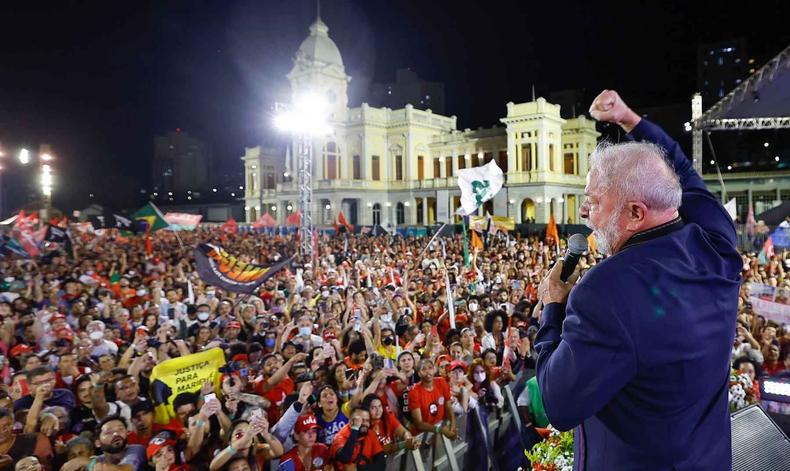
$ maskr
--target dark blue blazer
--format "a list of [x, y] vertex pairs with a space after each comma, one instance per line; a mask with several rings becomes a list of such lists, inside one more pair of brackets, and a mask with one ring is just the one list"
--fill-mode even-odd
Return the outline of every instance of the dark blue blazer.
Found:
[[590, 270], [571, 291], [567, 305], [553, 303], [545, 306], [535, 344], [538, 353], [537, 379], [549, 420], [559, 431], [575, 428], [575, 470], [731, 470], [730, 422], [727, 395], [731, 349], [734, 340], [742, 260], [736, 249], [735, 225], [719, 201], [709, 192], [678, 144], [657, 126], [643, 119], [629, 137], [651, 142], [664, 148], [680, 179], [683, 193], [679, 219], [631, 237], [621, 250]]

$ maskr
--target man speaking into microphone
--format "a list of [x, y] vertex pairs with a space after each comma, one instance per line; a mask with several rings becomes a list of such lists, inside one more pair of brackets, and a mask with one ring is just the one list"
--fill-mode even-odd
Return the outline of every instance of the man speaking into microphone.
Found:
[[537, 378], [549, 422], [560, 431], [575, 428], [574, 468], [581, 470], [731, 470], [730, 424], [727, 391], [730, 351], [734, 338], [742, 261], [736, 250], [736, 229], [726, 210], [708, 190], [677, 143], [656, 126], [633, 112], [614, 91], [603, 90], [589, 109], [595, 119], [620, 125], [634, 142], [600, 145], [591, 157], [584, 202], [579, 212], [594, 232], [599, 249], [611, 255], [588, 272], [574, 287], [578, 272], [561, 282], [561, 260], [539, 286], [539, 296], [544, 305], [540, 329], [536, 338]]

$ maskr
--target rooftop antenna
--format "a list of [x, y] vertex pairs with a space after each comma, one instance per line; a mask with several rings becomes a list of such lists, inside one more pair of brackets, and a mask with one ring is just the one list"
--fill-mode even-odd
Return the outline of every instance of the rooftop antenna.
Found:
[[532, 100], [533, 102], [536, 101], [535, 94], [535, 87], [533, 83], [532, 86]]
[[317, 15], [317, 19], [320, 20], [320, 0], [316, 0]]

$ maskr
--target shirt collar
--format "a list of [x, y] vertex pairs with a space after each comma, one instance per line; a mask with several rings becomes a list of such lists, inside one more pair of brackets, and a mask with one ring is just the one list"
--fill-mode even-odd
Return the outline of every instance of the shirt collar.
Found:
[[679, 217], [660, 225], [635, 234], [628, 239], [618, 252], [630, 247], [636, 245], [664, 236], [674, 232], [680, 229], [684, 226], [684, 223], [680, 217]]

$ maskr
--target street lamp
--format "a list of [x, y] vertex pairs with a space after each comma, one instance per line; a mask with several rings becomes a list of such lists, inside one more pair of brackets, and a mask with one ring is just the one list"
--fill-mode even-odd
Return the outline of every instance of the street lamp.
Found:
[[332, 133], [332, 128], [327, 119], [327, 105], [321, 93], [305, 93], [295, 99], [290, 106], [279, 104], [275, 105], [277, 113], [274, 120], [275, 127], [281, 131], [290, 133], [299, 139], [298, 154], [298, 177], [300, 220], [300, 230], [302, 235], [300, 241], [300, 251], [303, 257], [312, 257], [314, 249], [313, 245], [312, 196], [312, 178], [313, 138], [317, 136], [325, 136]]

